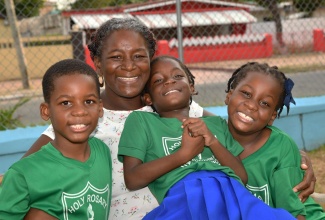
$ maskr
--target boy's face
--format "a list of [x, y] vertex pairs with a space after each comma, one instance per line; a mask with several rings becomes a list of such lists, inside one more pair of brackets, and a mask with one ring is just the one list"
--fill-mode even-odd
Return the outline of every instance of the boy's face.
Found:
[[184, 108], [188, 108], [189, 102], [191, 96], [194, 91], [194, 86], [189, 83], [188, 77], [184, 71], [179, 64], [175, 61], [171, 59], [161, 59], [155, 63], [151, 67], [151, 73], [148, 84], [149, 86], [149, 94], [145, 95], [145, 100], [148, 105], [152, 104], [158, 113], [164, 112], [171, 111]]
[[54, 82], [54, 90], [51, 94], [50, 101], [49, 103], [42, 103], [40, 109], [42, 118], [47, 121], [50, 117], [54, 130], [55, 136], [55, 141], [60, 143], [64, 146], [63, 144], [80, 143], [86, 142], [91, 134], [97, 126], [98, 119], [103, 115], [102, 103], [99, 96], [94, 79], [92, 77], [85, 75], [75, 73], [77, 74], [68, 75], [57, 78]]
[[251, 134], [259, 131], [268, 125], [271, 125], [276, 117], [277, 113], [275, 109], [280, 97], [280, 93], [282, 90], [277, 80], [271, 76], [262, 73], [254, 72], [249, 72], [245, 78], [240, 81], [236, 88], [227, 94], [225, 102], [228, 107], [228, 122], [230, 131], [241, 133], [249, 133]]

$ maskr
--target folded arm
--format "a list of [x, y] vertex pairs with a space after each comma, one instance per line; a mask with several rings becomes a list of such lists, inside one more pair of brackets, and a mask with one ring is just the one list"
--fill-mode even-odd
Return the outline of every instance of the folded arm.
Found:
[[204, 145], [204, 138], [200, 137], [193, 138], [189, 136], [187, 128], [184, 128], [182, 139], [182, 143], [180, 149], [174, 153], [152, 161], [144, 163], [139, 159], [133, 157], [127, 156], [123, 156], [124, 175], [126, 187], [131, 190], [136, 190], [142, 188], [146, 186], [153, 181], [165, 174], [177, 168], [186, 163], [197, 155], [203, 151]]

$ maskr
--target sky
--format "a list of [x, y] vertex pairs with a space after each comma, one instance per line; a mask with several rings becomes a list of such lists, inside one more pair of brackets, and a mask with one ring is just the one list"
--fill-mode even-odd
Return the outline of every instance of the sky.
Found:
[[50, 2], [55, 2], [57, 5], [59, 10], [64, 9], [72, 3], [76, 1], [74, 0], [46, 0]]

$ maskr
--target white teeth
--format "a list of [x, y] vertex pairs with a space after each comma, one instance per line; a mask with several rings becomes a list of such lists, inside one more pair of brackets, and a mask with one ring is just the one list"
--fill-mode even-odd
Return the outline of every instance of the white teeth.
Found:
[[254, 120], [250, 117], [241, 112], [238, 112], [238, 113], [240, 116], [248, 121], [252, 121]]
[[79, 124], [75, 125], [71, 125], [72, 128], [76, 129], [80, 129], [86, 127], [86, 125], [82, 124]]
[[124, 81], [132, 81], [137, 79], [139, 77], [117, 77], [120, 79]]
[[178, 92], [177, 90], [173, 90], [169, 91], [163, 95], [167, 95], [171, 93]]

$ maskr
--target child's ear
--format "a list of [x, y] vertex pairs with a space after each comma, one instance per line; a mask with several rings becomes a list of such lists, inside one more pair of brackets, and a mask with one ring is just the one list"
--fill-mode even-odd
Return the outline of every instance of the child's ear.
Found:
[[198, 95], [198, 91], [195, 90], [195, 86], [192, 84], [190, 84], [190, 88], [192, 96], [193, 95]]
[[149, 93], [144, 93], [143, 96], [143, 100], [145, 104], [145, 105], [150, 106], [152, 105], [152, 102], [151, 97]]
[[42, 104], [41, 102], [40, 109], [40, 114], [42, 119], [46, 121], [48, 121], [50, 118], [50, 112], [48, 103], [43, 102]]
[[273, 123], [277, 116], [277, 111], [275, 110], [272, 115], [270, 121], [268, 123], [269, 126], [273, 125]]
[[226, 96], [225, 100], [225, 104], [228, 105], [229, 103], [230, 96], [232, 95], [233, 90], [229, 90], [229, 91]]

